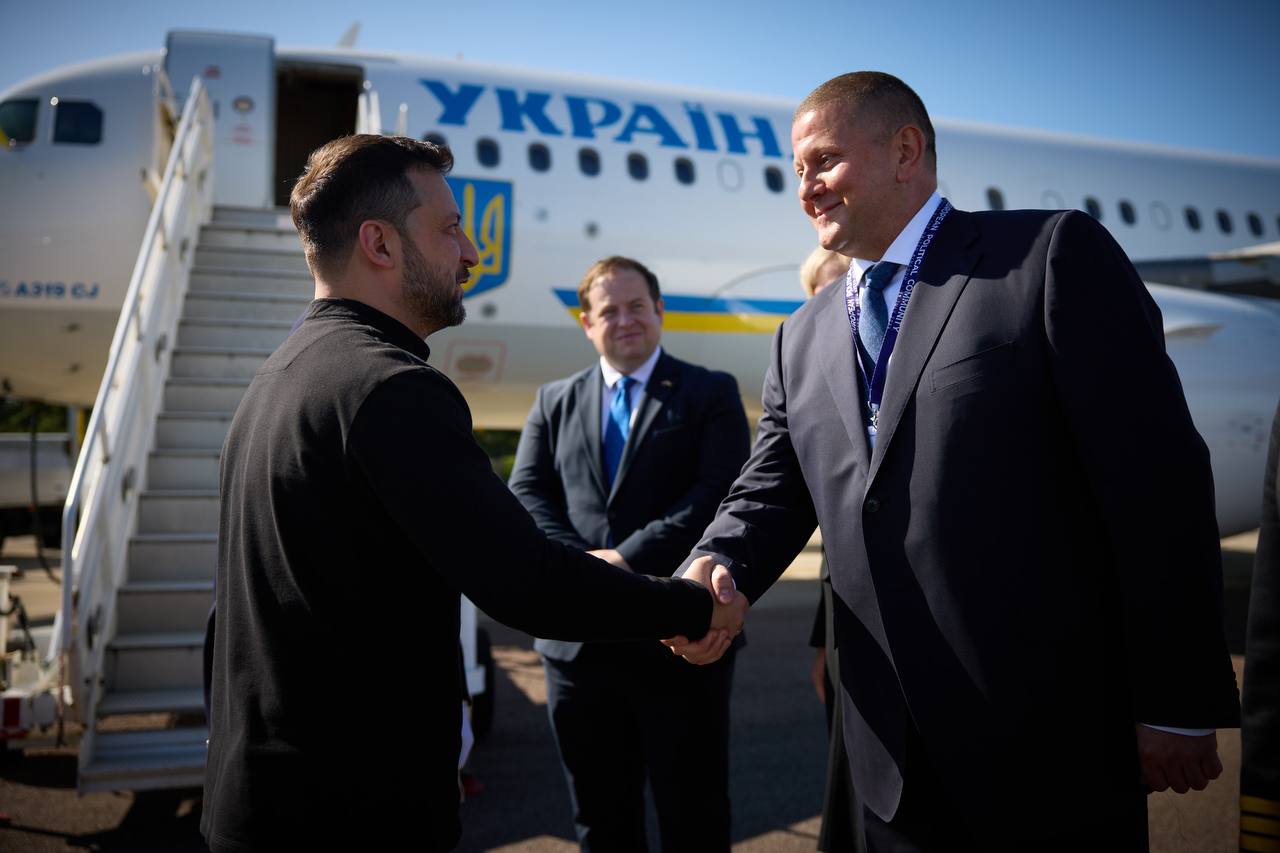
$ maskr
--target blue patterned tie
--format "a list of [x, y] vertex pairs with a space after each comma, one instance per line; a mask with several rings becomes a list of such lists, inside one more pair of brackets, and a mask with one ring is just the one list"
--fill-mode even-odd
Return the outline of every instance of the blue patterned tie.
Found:
[[612, 488], [620, 464], [630, 427], [631, 412], [630, 387], [637, 381], [624, 375], [615, 385], [604, 437], [604, 459], [609, 488]]
[[859, 316], [858, 329], [862, 352], [864, 369], [868, 379], [873, 374], [884, 340], [888, 319], [888, 308], [883, 292], [898, 270], [899, 265], [891, 262], [880, 262], [869, 268], [864, 275], [864, 284], [859, 293]]

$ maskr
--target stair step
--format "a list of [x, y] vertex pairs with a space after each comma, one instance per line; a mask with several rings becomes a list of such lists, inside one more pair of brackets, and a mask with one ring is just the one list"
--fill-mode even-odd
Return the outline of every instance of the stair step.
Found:
[[266, 208], [220, 205], [213, 208], [212, 224], [269, 228], [294, 229], [289, 207], [276, 207]]
[[93, 740], [94, 755], [80, 771], [80, 793], [109, 790], [142, 790], [199, 786], [203, 784], [208, 732], [203, 726], [161, 730], [97, 733]]
[[167, 634], [203, 630], [213, 603], [213, 580], [128, 581], [118, 590], [116, 632], [121, 635]]
[[214, 575], [217, 561], [217, 532], [194, 533], [139, 533], [130, 539], [129, 548], [128, 577], [131, 582], [197, 580], [211, 581]]
[[127, 651], [184, 650], [203, 647], [204, 631], [191, 631], [152, 632], [133, 634], [122, 633], [117, 635], [109, 644], [112, 649], [118, 651]]
[[292, 329], [293, 320], [252, 320], [183, 319], [179, 324], [177, 339], [177, 348], [204, 347], [233, 348], [263, 348], [273, 351], [287, 338]]
[[193, 346], [175, 348], [170, 375], [175, 378], [228, 378], [251, 379], [274, 350], [263, 348], [237, 347], [236, 348]]
[[166, 384], [164, 395], [164, 410], [233, 414], [249, 385], [248, 379], [180, 378], [171, 377]]
[[221, 448], [233, 417], [231, 413], [185, 412], [175, 412], [162, 412], [158, 417], [156, 428], [156, 450], [179, 447], [190, 447]]
[[193, 713], [203, 711], [203, 687], [191, 688], [114, 692], [107, 692], [98, 703], [97, 710], [99, 718], [125, 714], [173, 713]]
[[218, 530], [219, 496], [216, 489], [194, 490], [148, 490], [141, 494], [139, 503], [138, 532], [142, 534], [194, 533], [207, 533]]
[[236, 292], [246, 292], [279, 295], [296, 295], [310, 297], [314, 296], [314, 280], [309, 272], [283, 271], [266, 271], [254, 268], [220, 267], [207, 266], [194, 268], [191, 275], [188, 295]]
[[263, 271], [285, 270], [306, 273], [310, 272], [300, 244], [289, 250], [257, 248], [230, 248], [202, 245], [197, 247], [194, 262], [196, 266], [230, 267]]
[[292, 226], [286, 229], [275, 225], [239, 224], [220, 222], [202, 227], [199, 240], [199, 246], [238, 249], [271, 249], [297, 251], [301, 250], [299, 234]]
[[203, 650], [204, 630], [195, 631], [119, 634], [108, 643], [104, 664], [105, 683], [114, 691], [189, 689], [201, 686], [203, 679]]
[[219, 485], [219, 474], [218, 465], [221, 449], [198, 448], [182, 449], [157, 449], [148, 456], [147, 490], [179, 489], [184, 490], [200, 490], [217, 489]]
[[311, 294], [296, 293], [259, 293], [250, 291], [192, 292], [187, 295], [183, 313], [184, 319], [217, 319], [226, 320], [249, 319], [279, 320], [292, 323], [306, 311], [311, 302]]

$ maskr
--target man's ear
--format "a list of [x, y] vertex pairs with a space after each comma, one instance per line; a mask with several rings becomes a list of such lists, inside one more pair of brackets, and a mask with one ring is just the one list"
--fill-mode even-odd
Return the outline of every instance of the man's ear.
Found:
[[592, 324], [589, 313], [589, 308], [583, 308], [579, 314], [578, 319], [584, 333], [589, 333], [589, 330]]
[[359, 225], [356, 250], [364, 260], [372, 266], [379, 269], [394, 269], [399, 263], [402, 249], [399, 233], [386, 222], [379, 220], [366, 220]]
[[924, 133], [919, 127], [913, 124], [907, 124], [898, 130], [894, 140], [895, 144], [894, 149], [897, 156], [897, 176], [900, 182], [909, 182], [923, 169], [927, 153], [927, 144]]
[[662, 297], [659, 297], [655, 304], [655, 311], [658, 317], [660, 326], [662, 325], [664, 314], [664, 302]]

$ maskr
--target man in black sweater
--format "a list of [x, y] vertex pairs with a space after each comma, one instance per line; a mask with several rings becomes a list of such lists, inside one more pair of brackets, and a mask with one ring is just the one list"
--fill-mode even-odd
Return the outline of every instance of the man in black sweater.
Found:
[[[447, 148], [403, 138], [353, 135], [314, 151], [292, 194], [291, 207], [316, 283], [316, 298], [299, 329], [263, 364], [237, 411], [223, 451], [210, 736], [202, 830], [213, 851], [295, 849], [358, 844], [374, 849], [449, 850], [457, 843], [461, 689], [458, 674], [459, 592], [495, 618], [538, 636], [582, 640], [657, 638], [713, 632], [724, 647], [740, 629], [746, 603], [739, 594], [714, 605], [708, 592], [689, 581], [635, 575], [547, 539], [503, 484], [474, 440], [469, 410], [457, 387], [429, 365], [425, 336], [464, 319], [461, 284], [478, 259], [444, 178], [453, 161]], [[385, 598], [371, 608], [353, 590], [371, 587], [370, 573]], [[372, 723], [382, 727], [378, 738], [359, 731]]]

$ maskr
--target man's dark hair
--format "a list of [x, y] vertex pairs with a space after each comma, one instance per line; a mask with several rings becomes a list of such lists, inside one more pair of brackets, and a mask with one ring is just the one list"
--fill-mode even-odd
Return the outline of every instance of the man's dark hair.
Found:
[[613, 274], [621, 270], [629, 270], [638, 273], [645, 279], [653, 302], [655, 306], [661, 297], [658, 280], [654, 273], [637, 260], [622, 256], [610, 256], [596, 262], [586, 272], [580, 282], [577, 293], [581, 310], [585, 313], [590, 311], [589, 294], [590, 288], [601, 277]]
[[372, 219], [387, 221], [403, 234], [407, 215], [421, 203], [408, 175], [411, 169], [429, 169], [446, 175], [453, 166], [453, 157], [447, 146], [401, 137], [361, 134], [336, 139], [313, 151], [291, 193], [290, 206], [293, 221], [299, 232], [309, 265], [315, 273], [333, 273], [348, 257], [356, 241], [360, 223]]
[[936, 149], [935, 132], [923, 102], [917, 94], [900, 79], [887, 73], [872, 71], [860, 71], [843, 74], [826, 81], [815, 89], [800, 103], [794, 114], [795, 118], [812, 111], [832, 106], [842, 107], [849, 118], [856, 114], [863, 119], [879, 119], [882, 123], [882, 131], [886, 137], [907, 124], [915, 124], [924, 134], [927, 153], [936, 166]]

